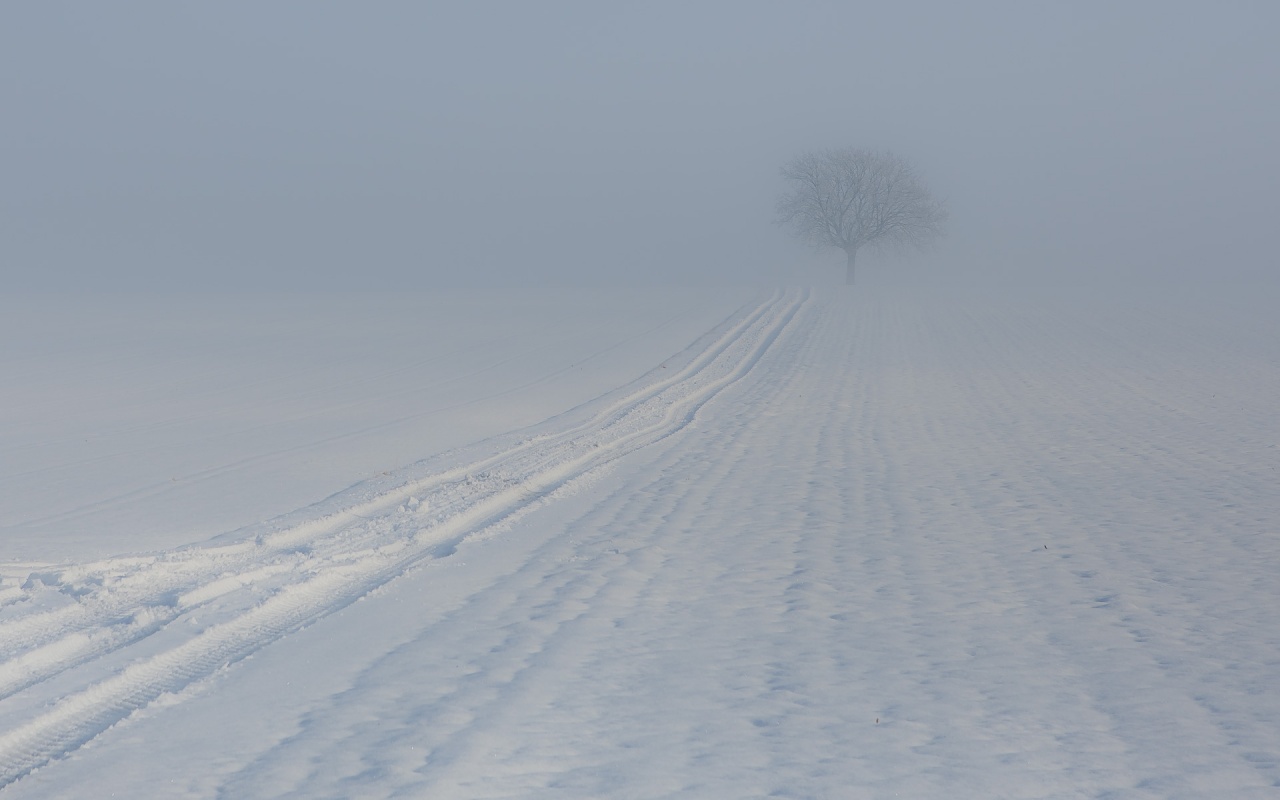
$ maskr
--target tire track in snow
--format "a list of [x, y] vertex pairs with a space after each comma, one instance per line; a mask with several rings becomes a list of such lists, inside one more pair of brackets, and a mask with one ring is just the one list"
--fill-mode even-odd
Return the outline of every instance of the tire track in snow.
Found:
[[174, 694], [279, 638], [345, 606], [424, 560], [446, 556], [464, 539], [539, 504], [554, 490], [594, 469], [686, 428], [707, 401], [745, 375], [783, 332], [807, 300], [807, 293], [781, 292], [732, 321], [671, 376], [655, 380], [658, 370], [603, 402], [603, 407], [578, 424], [549, 422], [537, 432], [489, 456], [413, 480], [331, 513], [244, 540], [67, 567], [33, 576], [25, 588], [30, 595], [50, 586], [76, 599], [52, 610], [13, 614], [0, 625], [0, 687], [11, 697], [56, 675], [104, 658], [127, 656], [127, 648], [161, 631], [178, 636], [173, 623], [203, 608], [219, 620], [178, 643], [132, 663], [113, 676], [87, 685], [14, 724], [0, 739], [0, 787], [81, 746], [112, 725], [165, 694]]
[[[153, 622], [119, 643], [134, 641], [193, 608], [189, 601], [204, 595], [195, 588], [220, 586], [232, 590], [239, 577], [267, 562], [305, 570], [311, 552], [324, 551], [339, 532], [338, 552], [349, 553], [357, 549], [356, 537], [364, 539], [369, 547], [377, 546], [386, 533], [372, 526], [352, 529], [371, 518], [384, 516], [408, 502], [420, 510], [423, 502], [412, 503], [420, 494], [432, 512], [423, 524], [449, 519], [474, 493], [476, 476], [494, 474], [536, 448], [558, 459], [558, 446], [619, 419], [625, 413], [703, 372], [732, 345], [779, 307], [785, 298], [780, 294], [741, 317], [685, 366], [665, 379], [647, 382], [610, 400], [587, 420], [530, 436], [487, 456], [444, 468], [325, 513], [305, 515], [301, 521], [228, 544], [194, 546], [152, 556], [125, 557], [33, 573], [27, 584], [47, 583], [80, 600], [44, 613], [27, 614], [0, 624], [0, 699], [42, 678], [32, 671], [32, 662], [40, 661], [42, 647], [67, 652], [66, 636], [90, 629], [98, 634], [96, 652], [106, 652], [112, 645], [99, 629], [108, 622], [141, 614]], [[466, 481], [472, 491], [442, 492], [440, 488]], [[50, 662], [66, 666], [65, 659]]]
[[[536, 549], [526, 567], [503, 579], [503, 591], [480, 591], [417, 638], [397, 648], [364, 672], [350, 694], [363, 709], [362, 722], [352, 727], [319, 711], [309, 716], [302, 731], [243, 768], [218, 788], [217, 797], [234, 798], [324, 795], [362, 774], [394, 775], [402, 782], [367, 792], [415, 796], [503, 795], [456, 783], [481, 762], [495, 740], [505, 740], [521, 721], [518, 709], [530, 707], [529, 693], [541, 694], [547, 674], [580, 676], [574, 684], [585, 688], [598, 676], [585, 663], [611, 642], [619, 611], [636, 611], [655, 602], [653, 583], [681, 549], [681, 539], [699, 537], [723, 522], [718, 502], [732, 493], [750, 446], [739, 434], [776, 416], [777, 398], [787, 396], [794, 383], [778, 366], [796, 363], [813, 331], [814, 313], [797, 318], [785, 341], [770, 349], [760, 371], [716, 401], [714, 431], [700, 427], [694, 448], [658, 456], [657, 477], [612, 495], [571, 527], [570, 536], [557, 536]], [[393, 678], [408, 664], [438, 661], [449, 664], [425, 683], [400, 684]], [[739, 568], [740, 563], [728, 560], [718, 565], [697, 564], [702, 578]], [[638, 644], [627, 668], [645, 671], [646, 647]], [[487, 761], [481, 769], [493, 775], [518, 769], [504, 761], [502, 766]], [[672, 492], [670, 474], [696, 476]], [[506, 796], [532, 796], [527, 787], [504, 787]], [[528, 731], [520, 739], [537, 743], [542, 731]], [[413, 720], [431, 720], [427, 726], [415, 727]]]

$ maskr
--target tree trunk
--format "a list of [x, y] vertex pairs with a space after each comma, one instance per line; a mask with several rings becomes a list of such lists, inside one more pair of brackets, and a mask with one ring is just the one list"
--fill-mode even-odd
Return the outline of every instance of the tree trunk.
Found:
[[847, 259], [846, 285], [854, 285], [855, 279], [855, 269], [856, 249], [846, 249]]

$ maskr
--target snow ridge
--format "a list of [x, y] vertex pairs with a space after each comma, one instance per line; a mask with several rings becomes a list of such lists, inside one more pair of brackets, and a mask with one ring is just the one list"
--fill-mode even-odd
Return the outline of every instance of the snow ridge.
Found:
[[[119, 721], [164, 696], [178, 693], [284, 636], [342, 608], [424, 561], [449, 556], [462, 542], [542, 503], [550, 494], [591, 471], [686, 428], [706, 402], [746, 375], [807, 305], [807, 291], [783, 291], [745, 309], [696, 345], [682, 369], [659, 369], [595, 403], [584, 420], [567, 414], [522, 434], [495, 440], [496, 452], [473, 458], [468, 450], [434, 463], [432, 472], [372, 492], [360, 486], [260, 531], [175, 550], [35, 570], [21, 586], [0, 586], [0, 727], [0, 788], [77, 749]], [[34, 695], [62, 697], [49, 707]]]

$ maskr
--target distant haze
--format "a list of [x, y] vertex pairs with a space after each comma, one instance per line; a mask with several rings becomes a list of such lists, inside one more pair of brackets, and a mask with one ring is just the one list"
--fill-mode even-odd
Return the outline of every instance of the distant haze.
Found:
[[0, 274], [4, 289], [421, 289], [435, 286], [696, 283], [838, 283], [842, 277], [840, 256], [808, 252], [773, 224], [781, 163], [805, 149], [844, 145], [892, 149], [912, 160], [926, 183], [951, 206], [950, 235], [930, 255], [868, 261], [867, 278], [880, 281], [1154, 283], [1200, 280], [1248, 282], [1274, 275], [1280, 179], [1280, 3], [810, 3], [30, 2], [0, 6]]

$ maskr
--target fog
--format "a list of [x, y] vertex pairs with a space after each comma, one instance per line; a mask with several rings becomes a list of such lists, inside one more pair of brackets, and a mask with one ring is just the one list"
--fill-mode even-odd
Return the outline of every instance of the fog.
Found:
[[911, 159], [926, 182], [950, 207], [949, 235], [931, 253], [905, 258], [867, 258], [862, 274], [871, 282], [1154, 284], [1269, 281], [1277, 270], [1271, 231], [1280, 215], [1280, 106], [1278, 102], [1280, 6], [1273, 3], [644, 3], [40, 3], [6, 3], [0, 13], [0, 272], [5, 290], [418, 289], [441, 286], [839, 283], [842, 257], [804, 249], [773, 223], [781, 163], [807, 149], [837, 146], [889, 148]]

